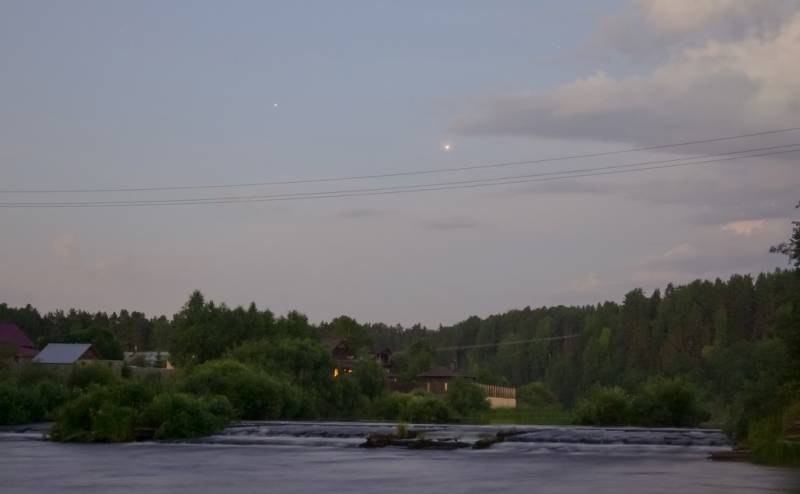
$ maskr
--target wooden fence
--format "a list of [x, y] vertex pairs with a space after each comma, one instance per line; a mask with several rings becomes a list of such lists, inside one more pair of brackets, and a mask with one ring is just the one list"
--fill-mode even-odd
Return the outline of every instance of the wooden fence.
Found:
[[484, 392], [488, 398], [495, 398], [516, 399], [516, 388], [512, 387], [499, 386], [495, 385], [477, 384]]

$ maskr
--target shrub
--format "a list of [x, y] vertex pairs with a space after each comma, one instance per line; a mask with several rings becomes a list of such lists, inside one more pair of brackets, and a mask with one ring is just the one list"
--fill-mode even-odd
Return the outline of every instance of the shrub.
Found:
[[433, 395], [416, 393], [411, 395], [405, 402], [401, 408], [399, 418], [405, 422], [414, 423], [446, 423], [454, 421], [455, 413], [443, 399]]
[[388, 420], [399, 420], [403, 408], [412, 395], [402, 393], [392, 392], [383, 394], [372, 401], [369, 407], [369, 414], [372, 418]]
[[56, 379], [49, 377], [34, 383], [25, 382], [21, 379], [11, 378], [0, 383], [0, 424], [4, 425], [19, 424], [44, 421], [50, 418], [51, 412], [66, 399], [67, 393], [62, 383]]
[[574, 414], [576, 423], [582, 425], [625, 425], [629, 423], [631, 403], [629, 396], [620, 387], [608, 387], [596, 386], [590, 390], [588, 396], [579, 400], [576, 406]]
[[559, 404], [556, 396], [541, 382], [531, 382], [517, 389], [517, 395], [518, 405], [530, 407], [547, 407]]
[[490, 409], [490, 405], [482, 389], [475, 384], [462, 379], [458, 379], [453, 381], [446, 396], [446, 400], [449, 405], [455, 412], [463, 417], [477, 415]]
[[295, 397], [303, 393], [283, 379], [272, 376], [236, 361], [230, 360], [217, 360], [207, 362], [197, 367], [186, 377], [181, 388], [187, 392], [200, 395], [220, 395], [226, 397], [234, 408], [236, 416], [243, 419], [275, 419], [285, 417], [298, 402]]
[[232, 415], [231, 407], [227, 399], [220, 397], [194, 397], [186, 394], [161, 392], [159, 386], [143, 379], [103, 386], [96, 384], [67, 402], [58, 412], [51, 436], [54, 440], [72, 442], [123, 442], [134, 440], [137, 427], [149, 427], [155, 429], [155, 437], [159, 439], [195, 437], [209, 434], [223, 427]]
[[207, 436], [223, 428], [233, 415], [233, 410], [228, 400], [223, 397], [197, 397], [183, 393], [163, 393], [156, 396], [152, 401], [143, 411], [139, 421], [142, 426], [155, 429], [154, 438], [159, 439], [175, 439]]
[[110, 385], [118, 380], [110, 368], [102, 364], [79, 365], [73, 366], [72, 370], [67, 380], [67, 385], [69, 388], [86, 389], [93, 385]]
[[644, 385], [641, 392], [633, 399], [631, 421], [638, 425], [663, 427], [664, 426], [678, 427], [695, 426], [709, 419], [710, 414], [702, 407], [697, 389], [690, 383], [680, 379], [671, 379], [657, 378], [649, 381]]

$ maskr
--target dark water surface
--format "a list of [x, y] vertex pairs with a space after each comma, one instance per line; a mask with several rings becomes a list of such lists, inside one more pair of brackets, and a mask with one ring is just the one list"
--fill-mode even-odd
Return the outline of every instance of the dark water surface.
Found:
[[[37, 434], [0, 434], [0, 492], [4, 494], [61, 492], [146, 493], [229, 493], [384, 492], [437, 493], [647, 493], [800, 493], [800, 471], [765, 467], [744, 463], [723, 463], [707, 461], [708, 452], [717, 448], [718, 433], [711, 431], [653, 431], [629, 429], [535, 428], [515, 442], [501, 443], [488, 450], [414, 451], [399, 449], [368, 450], [356, 447], [365, 431], [386, 427], [378, 425], [310, 424], [260, 424], [228, 429], [224, 434], [192, 444], [140, 443], [116, 445], [59, 444], [36, 440]], [[425, 436], [456, 435], [465, 439], [492, 429], [471, 427], [431, 427]], [[686, 445], [684, 437], [693, 437], [697, 444]]]

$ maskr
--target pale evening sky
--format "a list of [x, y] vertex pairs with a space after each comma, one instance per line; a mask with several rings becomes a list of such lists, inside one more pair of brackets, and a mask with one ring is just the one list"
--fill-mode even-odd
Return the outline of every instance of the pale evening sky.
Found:
[[[686, 147], [495, 169], [353, 181], [202, 190], [14, 193], [19, 190], [225, 184], [377, 174], [536, 159], [800, 127], [800, 2], [792, 0], [648, 0], [527, 2], [523, 1], [160, 2], [1, 0], [0, 11], [0, 203], [109, 201], [277, 194], [468, 180], [669, 159], [800, 143], [800, 131]], [[69, 208], [1, 208], [0, 302], [43, 309], [140, 310], [150, 315], [176, 312], [194, 288], [229, 306], [254, 302], [279, 313], [298, 308], [316, 322], [347, 313], [361, 321], [436, 325], [520, 307], [619, 300], [626, 291], [694, 279], [764, 271], [787, 264], [767, 248], [787, 236], [800, 189], [800, 153], [643, 172], [481, 188], [339, 198], [209, 205]]]

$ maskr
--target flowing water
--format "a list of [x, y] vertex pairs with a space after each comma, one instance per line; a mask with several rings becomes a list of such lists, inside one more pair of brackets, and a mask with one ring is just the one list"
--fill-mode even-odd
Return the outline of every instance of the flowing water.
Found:
[[[788, 469], [764, 467], [746, 463], [723, 463], [706, 460], [709, 452], [730, 447], [722, 434], [713, 430], [553, 427], [521, 427], [526, 432], [487, 450], [415, 451], [394, 448], [366, 449], [357, 447], [367, 433], [391, 431], [390, 424], [252, 423], [229, 428], [221, 434], [190, 443], [60, 444], [40, 440], [41, 432], [0, 433], [0, 492], [4, 494], [65, 492], [140, 493], [311, 493], [315, 492], [506, 493], [672, 493], [800, 493], [800, 471]], [[426, 438], [458, 438], [467, 442], [497, 431], [497, 427], [457, 426], [422, 426]]]

